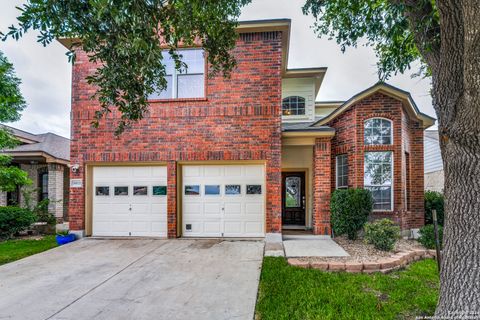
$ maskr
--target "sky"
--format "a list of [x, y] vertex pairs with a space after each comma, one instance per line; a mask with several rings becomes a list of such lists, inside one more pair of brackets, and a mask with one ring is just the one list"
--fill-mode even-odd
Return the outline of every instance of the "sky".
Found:
[[[376, 57], [371, 47], [348, 48], [343, 54], [335, 41], [317, 37], [311, 27], [314, 21], [313, 17], [302, 15], [301, 8], [305, 0], [254, 0], [243, 9], [240, 20], [253, 20], [283, 18], [292, 19], [289, 54], [289, 68], [308, 67], [329, 67], [316, 100], [346, 100], [377, 82]], [[0, 43], [0, 49], [14, 65], [17, 76], [22, 79], [21, 90], [28, 104], [20, 121], [7, 124], [22, 130], [34, 133], [52, 132], [70, 138], [71, 65], [67, 62], [66, 49], [57, 42], [44, 47], [37, 42], [37, 33], [30, 32], [18, 41], [11, 39]], [[386, 82], [410, 92], [422, 112], [435, 117], [429, 92], [431, 85], [430, 80], [412, 76], [418, 66], [412, 66], [412, 72], [394, 76]], [[26, 2], [22, 0], [0, 0], [0, 30], [5, 32], [10, 25], [15, 24], [19, 11], [14, 7]]]

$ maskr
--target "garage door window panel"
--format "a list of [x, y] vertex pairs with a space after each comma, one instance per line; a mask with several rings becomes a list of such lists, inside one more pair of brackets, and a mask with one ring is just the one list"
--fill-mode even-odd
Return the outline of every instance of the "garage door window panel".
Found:
[[186, 185], [185, 187], [184, 194], [190, 196], [196, 196], [200, 195], [200, 186], [198, 185]]
[[247, 185], [246, 190], [247, 195], [261, 195], [262, 193], [262, 186], [260, 185]]
[[114, 189], [114, 195], [117, 196], [128, 196], [129, 194], [128, 190], [128, 186], [115, 186]]
[[152, 189], [152, 195], [155, 196], [166, 196], [167, 194], [167, 187], [165, 186], [153, 186]]
[[216, 195], [220, 195], [220, 185], [205, 185], [205, 195], [209, 195], [212, 196]]
[[95, 195], [98, 196], [109, 196], [109, 194], [110, 188], [107, 186], [97, 186], [95, 190]]
[[231, 184], [233, 185], [225, 185], [225, 195], [241, 195], [241, 185], [235, 185]]
[[144, 196], [148, 195], [148, 187], [146, 186], [134, 186], [133, 189], [133, 195], [136, 196]]

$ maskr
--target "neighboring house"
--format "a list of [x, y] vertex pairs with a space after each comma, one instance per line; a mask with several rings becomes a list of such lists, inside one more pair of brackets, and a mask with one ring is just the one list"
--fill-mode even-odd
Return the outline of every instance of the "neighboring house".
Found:
[[19, 188], [15, 191], [11, 192], [0, 192], [0, 206], [9, 205], [25, 204], [25, 192], [30, 199], [32, 205], [36, 205], [39, 201], [49, 198], [49, 211], [57, 217], [57, 222], [61, 223], [68, 219], [69, 177], [70, 140], [52, 133], [37, 134], [33, 134], [4, 125], [0, 125], [9, 130], [13, 136], [21, 143], [13, 149], [0, 151], [0, 153], [12, 156], [12, 165], [15, 165], [27, 172], [29, 177], [32, 181], [32, 185]]
[[[330, 197], [335, 188], [364, 187], [372, 191], [375, 199], [374, 217], [390, 217], [406, 231], [424, 224], [423, 178], [423, 130], [434, 123], [434, 119], [421, 113], [409, 93], [380, 82], [346, 101], [332, 102], [315, 102], [327, 68], [288, 69], [288, 51], [290, 43], [290, 19], [275, 20], [241, 22], [238, 27], [239, 38], [233, 53], [239, 63], [229, 79], [206, 76], [209, 71], [201, 48], [187, 48], [181, 51], [188, 66], [188, 74], [176, 71], [171, 60], [166, 58], [169, 85], [166, 91], [151, 96], [149, 114], [119, 137], [114, 137], [116, 111], [103, 120], [97, 130], [90, 126], [98, 107], [90, 98], [95, 90], [84, 78], [95, 69], [84, 52], [78, 52], [73, 69], [72, 98], [72, 137], [71, 162], [78, 172], [71, 172], [70, 207], [69, 216], [70, 228], [80, 235], [111, 236], [194, 237], [262, 237], [269, 233], [278, 233], [287, 228], [311, 229], [314, 234], [330, 235]], [[66, 45], [71, 41], [66, 39], [60, 41]]]
[[437, 191], [438, 192], [443, 192], [444, 188], [444, 175], [443, 164], [439, 142], [438, 130], [428, 130], [424, 132], [424, 160], [425, 182], [425, 190]]

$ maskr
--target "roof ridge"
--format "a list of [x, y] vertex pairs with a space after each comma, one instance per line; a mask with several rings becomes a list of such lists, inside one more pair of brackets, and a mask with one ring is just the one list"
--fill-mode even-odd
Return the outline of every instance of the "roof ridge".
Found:
[[53, 135], [67, 140], [71, 140], [68, 138], [52, 132], [45, 132], [47, 133], [38, 134], [41, 135]]

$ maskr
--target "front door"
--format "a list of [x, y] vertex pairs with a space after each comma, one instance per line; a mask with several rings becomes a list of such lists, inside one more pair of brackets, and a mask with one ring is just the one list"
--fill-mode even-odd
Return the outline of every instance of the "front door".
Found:
[[305, 172], [282, 172], [282, 225], [294, 225], [305, 226], [305, 176]]

